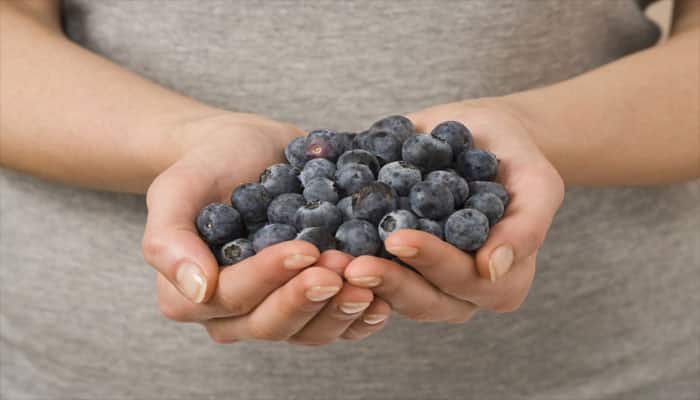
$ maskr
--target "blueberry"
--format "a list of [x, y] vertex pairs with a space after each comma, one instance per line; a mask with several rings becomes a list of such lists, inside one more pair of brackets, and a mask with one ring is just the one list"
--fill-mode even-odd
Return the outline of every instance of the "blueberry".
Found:
[[303, 191], [303, 195], [307, 202], [316, 201], [326, 201], [335, 204], [339, 198], [339, 192], [335, 182], [327, 178], [320, 177], [314, 179], [307, 183], [307, 184]]
[[389, 235], [395, 231], [403, 229], [415, 229], [417, 225], [417, 218], [412, 212], [405, 210], [397, 210], [385, 215], [380, 222], [378, 226], [378, 232], [381, 239], [385, 240]]
[[345, 133], [339, 133], [340, 140], [342, 144], [343, 152], [345, 152], [349, 151], [353, 149], [353, 142], [356, 135], [355, 133], [343, 132]]
[[417, 215], [424, 218], [428, 218], [436, 220], [446, 217], [454, 211], [455, 207], [453, 195], [447, 187], [431, 182], [424, 181], [415, 185], [411, 190], [409, 195], [411, 204], [412, 211]]
[[336, 243], [334, 235], [330, 233], [327, 229], [320, 227], [311, 227], [303, 229], [296, 237], [296, 240], [303, 240], [309, 242], [313, 244], [318, 248], [320, 252], [336, 248]]
[[337, 249], [356, 257], [363, 255], [373, 255], [377, 253], [381, 246], [381, 242], [377, 230], [373, 224], [364, 220], [352, 219], [340, 225], [335, 234]]
[[402, 148], [402, 154], [403, 160], [413, 164], [425, 172], [429, 172], [433, 170], [448, 168], [452, 163], [453, 156], [451, 146], [443, 141], [432, 136], [422, 134], [413, 136], [405, 141]]
[[358, 133], [354, 138], [352, 144], [352, 149], [365, 149], [369, 146], [367, 143], [367, 139], [369, 136], [369, 130]]
[[498, 161], [494, 154], [484, 150], [473, 149], [464, 151], [457, 157], [457, 169], [468, 182], [477, 181], [491, 181], [495, 179], [497, 174]]
[[288, 164], [283, 164], [282, 163], [272, 165], [266, 169], [260, 176], [260, 182], [272, 197], [278, 196], [283, 193], [297, 193], [301, 191], [301, 183], [298, 178], [299, 170]]
[[295, 216], [295, 227], [300, 230], [310, 227], [322, 227], [331, 232], [335, 232], [342, 222], [342, 213], [334, 204], [324, 201], [313, 201], [298, 209]]
[[380, 164], [377, 158], [370, 152], [366, 150], [360, 149], [353, 150], [347, 151], [340, 156], [337, 162], [337, 168], [340, 169], [347, 165], [354, 163], [366, 165], [372, 172], [376, 176], [380, 168]]
[[266, 220], [267, 216], [267, 208], [272, 199], [272, 197], [265, 188], [264, 186], [258, 183], [247, 183], [237, 187], [233, 192], [231, 196], [231, 203], [240, 213], [246, 223], [261, 222]]
[[464, 251], [472, 252], [480, 248], [485, 242], [488, 236], [489, 230], [489, 225], [487, 217], [477, 210], [467, 208], [454, 212], [447, 220], [444, 229], [445, 238], [447, 242]]
[[212, 203], [201, 209], [196, 219], [196, 226], [199, 233], [204, 240], [209, 244], [219, 244], [242, 236], [243, 227], [240, 214], [236, 209], [227, 205], [220, 203]]
[[245, 238], [240, 238], [229, 242], [218, 248], [215, 253], [218, 262], [220, 266], [232, 265], [256, 254], [251, 241]]
[[305, 153], [308, 159], [319, 158], [325, 158], [331, 161], [335, 162], [339, 156], [344, 152], [344, 139], [336, 132], [326, 129], [321, 129], [310, 132], [306, 138], [305, 143]]
[[418, 219], [416, 229], [432, 234], [436, 236], [442, 240], [444, 238], [443, 233], [443, 225], [439, 222], [430, 219], [424, 218], [420, 218], [422, 219]]
[[407, 196], [400, 196], [398, 200], [398, 209], [412, 211], [410, 203], [410, 198]]
[[294, 239], [297, 233], [296, 229], [292, 226], [284, 224], [280, 224], [273, 223], [264, 226], [254, 234], [253, 241], [253, 246], [256, 253], [267, 247], [271, 246], [278, 243]]
[[294, 225], [294, 217], [297, 210], [306, 204], [306, 201], [302, 195], [297, 193], [285, 193], [274, 198], [270, 203], [267, 210], [267, 218], [270, 223], [278, 223], [290, 225]]
[[477, 210], [486, 215], [490, 226], [492, 226], [498, 222], [502, 218], [504, 211], [504, 206], [499, 197], [492, 193], [484, 192], [470, 196], [464, 204], [464, 208], [469, 208]]
[[492, 193], [499, 197], [504, 205], [504, 207], [508, 205], [509, 201], [509, 196], [504, 186], [497, 182], [485, 181], [474, 181], [468, 183], [471, 195], [486, 192]]
[[455, 173], [444, 170], [437, 170], [429, 173], [424, 179], [424, 181], [431, 182], [447, 187], [453, 195], [455, 205], [462, 205], [469, 195], [469, 187], [465, 179]]
[[375, 122], [369, 129], [370, 132], [374, 132], [381, 131], [390, 133], [396, 137], [402, 143], [411, 136], [416, 134], [416, 130], [412, 122], [406, 117], [399, 115], [395, 115], [387, 117]]
[[301, 170], [304, 166], [307, 161], [307, 158], [305, 152], [305, 145], [306, 137], [298, 137], [289, 142], [284, 152], [286, 158], [289, 163], [296, 168]]
[[259, 222], [250, 222], [245, 224], [246, 226], [246, 230], [248, 234], [248, 237], [251, 241], [253, 236], [260, 229], [268, 224], [268, 221], [263, 221]]
[[403, 196], [407, 196], [411, 188], [417, 183], [421, 181], [421, 171], [415, 166], [405, 161], [396, 161], [384, 165], [379, 172], [378, 178], [377, 180], [386, 184], [395, 189], [398, 195]]
[[464, 149], [471, 149], [474, 147], [472, 133], [463, 124], [457, 121], [447, 121], [437, 125], [431, 132], [432, 136], [448, 143], [452, 149], [453, 153], [453, 157], [457, 157]]
[[344, 222], [348, 220], [353, 219], [352, 206], [352, 196], [348, 196], [341, 199], [335, 206], [340, 210], [343, 217]]
[[373, 182], [375, 177], [368, 166], [361, 164], [356, 164], [348, 164], [336, 171], [335, 178], [336, 183], [345, 195], [352, 195], [363, 187]]
[[368, 151], [377, 157], [377, 158], [382, 164], [402, 159], [401, 158], [401, 150], [402, 142], [395, 136], [390, 133], [381, 131], [367, 133], [366, 136], [361, 136], [361, 141], [360, 148]]
[[326, 159], [320, 158], [314, 159], [307, 162], [304, 167], [299, 176], [302, 185], [306, 186], [312, 179], [321, 177], [333, 179], [336, 169], [336, 165], [332, 162]]
[[352, 208], [354, 217], [370, 221], [375, 227], [379, 222], [383, 216], [397, 209], [398, 207], [398, 197], [394, 189], [384, 183], [378, 182], [372, 182], [352, 195]]

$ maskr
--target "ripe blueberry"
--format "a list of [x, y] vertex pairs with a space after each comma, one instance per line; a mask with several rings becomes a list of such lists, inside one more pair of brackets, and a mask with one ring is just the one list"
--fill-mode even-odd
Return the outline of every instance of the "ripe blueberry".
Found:
[[267, 218], [270, 223], [278, 223], [290, 225], [294, 225], [295, 221], [294, 220], [295, 214], [298, 209], [306, 204], [306, 201], [302, 195], [297, 193], [285, 193], [274, 198], [270, 203], [267, 210]]
[[264, 222], [267, 217], [267, 208], [272, 199], [272, 197], [265, 188], [264, 186], [258, 183], [247, 183], [237, 187], [233, 192], [231, 196], [231, 203], [240, 213], [246, 223]]
[[282, 224], [267, 224], [256, 232], [253, 237], [253, 246], [256, 253], [265, 248], [284, 241], [292, 240], [296, 237], [297, 231], [293, 226]]
[[372, 182], [352, 195], [352, 204], [353, 216], [356, 218], [367, 220], [376, 226], [383, 216], [397, 209], [398, 207], [398, 197], [394, 189], [384, 183], [378, 182]]
[[334, 235], [330, 233], [327, 229], [320, 227], [311, 227], [302, 229], [296, 237], [296, 240], [303, 240], [309, 242], [313, 244], [318, 248], [320, 252], [336, 248], [336, 243]]
[[421, 181], [421, 171], [415, 166], [405, 161], [396, 161], [384, 165], [379, 172], [378, 178], [377, 180], [386, 184], [395, 189], [398, 195], [403, 196], [407, 196], [411, 188], [417, 183]]
[[348, 196], [341, 199], [335, 206], [340, 210], [343, 217], [343, 222], [354, 218], [352, 211], [352, 196]]
[[313, 201], [298, 209], [295, 216], [295, 225], [298, 230], [310, 227], [322, 227], [331, 232], [335, 232], [342, 222], [342, 213], [334, 204], [324, 201]]
[[306, 186], [312, 179], [321, 177], [326, 178], [333, 179], [336, 169], [336, 165], [332, 162], [326, 159], [320, 158], [314, 159], [307, 162], [304, 167], [299, 176], [302, 185]]
[[380, 164], [377, 158], [370, 152], [366, 150], [360, 149], [356, 149], [354, 150], [347, 151], [340, 156], [337, 162], [337, 169], [341, 169], [345, 166], [353, 163], [366, 165], [372, 172], [375, 177], [379, 170]]
[[485, 242], [488, 236], [489, 230], [489, 225], [487, 217], [482, 213], [476, 210], [467, 208], [457, 211], [450, 216], [445, 223], [444, 232], [446, 241], [458, 248], [464, 251], [472, 252], [480, 248]]
[[297, 193], [301, 191], [301, 184], [298, 177], [299, 170], [288, 164], [275, 164], [267, 168], [260, 176], [260, 183], [264, 186], [267, 191], [273, 198], [284, 193]]
[[380, 222], [378, 226], [378, 232], [381, 239], [385, 240], [389, 235], [395, 231], [403, 229], [416, 229], [418, 220], [412, 212], [405, 210], [397, 210], [385, 215]]
[[453, 157], [450, 145], [445, 142], [430, 135], [422, 135], [414, 135], [405, 141], [402, 148], [402, 154], [403, 160], [412, 163], [424, 172], [429, 172], [433, 170], [446, 168], [451, 165]]
[[325, 158], [331, 161], [335, 162], [339, 156], [344, 152], [344, 140], [336, 132], [326, 129], [321, 129], [310, 132], [306, 138], [305, 143], [305, 153], [308, 159], [319, 158]]
[[448, 216], [454, 211], [455, 207], [453, 195], [447, 187], [431, 182], [424, 181], [415, 185], [411, 190], [409, 195], [411, 204], [412, 211], [417, 215], [424, 218], [428, 218], [438, 220]]
[[478, 210], [486, 216], [491, 227], [498, 222], [502, 217], [504, 212], [504, 206], [499, 197], [492, 193], [482, 192], [473, 195], [467, 199], [463, 207]]
[[243, 227], [240, 214], [236, 209], [227, 205], [220, 203], [212, 203], [201, 209], [196, 219], [196, 226], [201, 237], [209, 244], [220, 244], [233, 239], [240, 237], [243, 231]]
[[377, 230], [374, 225], [367, 221], [356, 219], [352, 219], [342, 224], [337, 230], [335, 236], [337, 249], [356, 257], [363, 255], [375, 255], [381, 246], [381, 242]]
[[424, 218], [420, 218], [422, 219], [418, 219], [416, 229], [432, 234], [436, 236], [442, 240], [444, 238], [443, 231], [443, 225], [439, 222], [430, 219]]
[[369, 130], [371, 132], [381, 131], [390, 133], [396, 137], [402, 143], [411, 136], [416, 134], [416, 130], [410, 119], [400, 115], [394, 115], [382, 119], [373, 123]]
[[365, 165], [352, 163], [353, 164], [348, 164], [336, 171], [335, 178], [336, 183], [345, 195], [352, 195], [363, 187], [374, 181], [374, 176], [371, 171], [370, 168]]
[[477, 181], [491, 181], [495, 179], [497, 174], [498, 161], [494, 154], [484, 150], [475, 149], [463, 151], [457, 158], [457, 169], [468, 182]]
[[256, 254], [255, 253], [252, 243], [247, 238], [240, 238], [229, 242], [218, 248], [215, 253], [218, 262], [220, 266], [232, 265]]
[[444, 170], [437, 170], [430, 173], [425, 177], [424, 181], [431, 182], [447, 187], [453, 194], [455, 205], [462, 205], [469, 195], [469, 187], [465, 179], [455, 173]]
[[285, 157], [289, 163], [296, 168], [301, 170], [304, 166], [307, 161], [307, 158], [305, 152], [305, 145], [306, 137], [297, 137], [288, 143], [284, 151]]
[[431, 135], [449, 144], [453, 152], [453, 157], [457, 157], [465, 148], [469, 149], [473, 148], [473, 138], [471, 132], [461, 123], [457, 121], [447, 121], [439, 124], [431, 131]]
[[327, 178], [320, 177], [314, 179], [307, 183], [307, 184], [303, 191], [303, 195], [307, 202], [318, 201], [326, 201], [335, 204], [339, 198], [339, 192], [335, 182]]
[[504, 205], [504, 207], [508, 205], [509, 201], [509, 196], [504, 186], [497, 182], [485, 181], [474, 181], [468, 183], [471, 195], [485, 192], [492, 193], [499, 197]]

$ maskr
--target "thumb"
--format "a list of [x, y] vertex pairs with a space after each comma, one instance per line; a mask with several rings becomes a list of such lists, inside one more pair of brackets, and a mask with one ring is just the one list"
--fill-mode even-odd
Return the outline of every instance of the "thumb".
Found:
[[142, 252], [146, 261], [167, 279], [187, 298], [194, 303], [206, 302], [212, 295], [216, 288], [219, 270], [218, 263], [208, 246], [199, 236], [194, 223], [196, 217], [201, 207], [213, 201], [218, 201], [215, 180], [197, 169], [187, 165], [181, 160], [157, 177], [151, 185], [147, 194], [148, 216], [142, 244]]
[[556, 212], [561, 204], [564, 195], [563, 184], [557, 172], [547, 164], [522, 168], [506, 179], [505, 186], [509, 191], [510, 200], [506, 208], [506, 212], [502, 219], [492, 227], [486, 242], [476, 253], [476, 265], [481, 277], [489, 278], [493, 282], [503, 277], [513, 266], [536, 253], [542, 244]]

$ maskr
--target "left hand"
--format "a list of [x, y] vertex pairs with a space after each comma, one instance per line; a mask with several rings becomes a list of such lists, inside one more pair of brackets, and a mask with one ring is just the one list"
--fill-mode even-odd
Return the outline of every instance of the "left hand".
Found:
[[534, 276], [537, 252], [544, 240], [553, 218], [563, 200], [564, 188], [562, 178], [538, 148], [523, 121], [513, 109], [496, 100], [459, 102], [431, 108], [406, 116], [412, 120], [420, 132], [429, 132], [440, 122], [451, 120], [460, 121], [472, 131], [476, 147], [492, 151], [500, 160], [497, 179], [509, 191], [510, 199], [503, 219], [492, 227], [486, 242], [473, 256], [427, 233], [413, 230], [397, 231], [385, 240], [385, 249], [416, 269], [420, 275], [395, 263], [380, 258], [367, 256], [354, 259], [346, 268], [344, 275], [349, 282], [362, 287], [372, 287], [376, 295], [390, 303], [393, 310], [411, 319], [426, 321], [464, 322], [469, 319], [479, 307], [501, 312], [513, 311], [521, 305], [526, 297]]

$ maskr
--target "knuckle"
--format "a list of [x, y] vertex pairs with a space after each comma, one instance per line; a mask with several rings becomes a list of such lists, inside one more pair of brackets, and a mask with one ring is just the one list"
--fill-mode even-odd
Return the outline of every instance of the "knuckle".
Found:
[[159, 255], [163, 253], [166, 247], [166, 243], [157, 235], [152, 233], [146, 233], [142, 240], [142, 253], [145, 259], [149, 264], [153, 265]]
[[534, 249], [539, 249], [543, 244], [545, 239], [545, 235], [544, 231], [532, 229], [526, 232], [525, 235], [528, 242], [531, 243]]
[[169, 302], [163, 301], [159, 301], [159, 310], [162, 315], [166, 318], [173, 321], [182, 322], [189, 322], [189, 313], [183, 307], [179, 307], [175, 306]]
[[220, 329], [216, 329], [211, 326], [207, 326], [207, 332], [209, 336], [212, 341], [218, 344], [224, 344], [235, 343], [237, 340], [228, 335], [224, 331]]
[[276, 328], [269, 325], [259, 324], [252, 324], [249, 329], [251, 334], [254, 338], [262, 340], [275, 341], [283, 341], [289, 339], [289, 335], [281, 330]]
[[221, 304], [231, 316], [239, 316], [247, 314], [254, 307], [249, 304], [249, 300], [238, 298], [234, 296], [230, 293], [225, 291], [218, 292], [219, 301]]
[[513, 312], [519, 309], [524, 302], [524, 298], [517, 297], [511, 296], [513, 297], [506, 297], [501, 301], [495, 304], [492, 308], [495, 311], [501, 313], [508, 313]]

